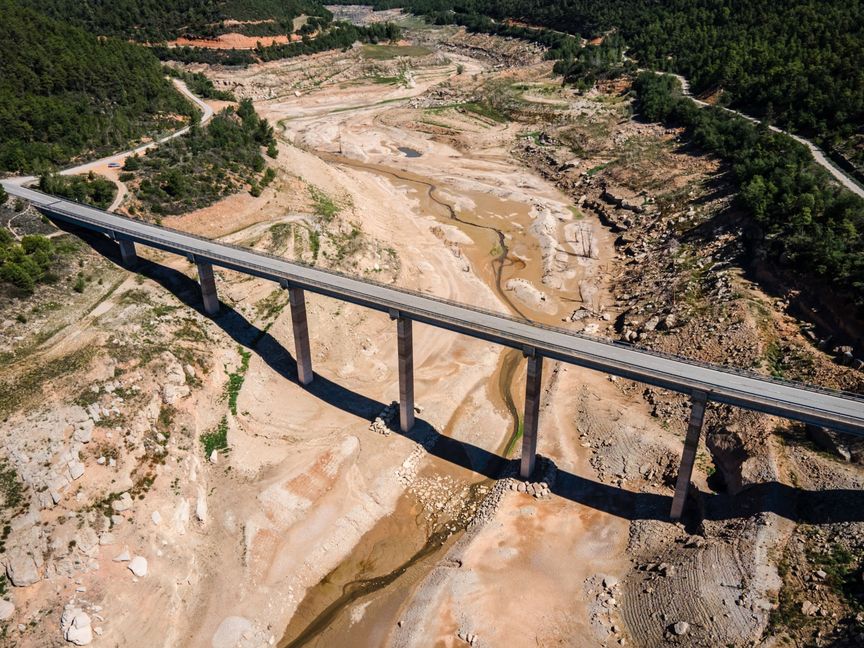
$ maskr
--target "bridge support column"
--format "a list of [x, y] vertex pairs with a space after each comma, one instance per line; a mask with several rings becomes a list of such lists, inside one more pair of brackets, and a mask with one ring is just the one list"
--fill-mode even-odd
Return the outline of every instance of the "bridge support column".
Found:
[[415, 423], [414, 402], [413, 359], [413, 336], [412, 321], [398, 313], [391, 311], [390, 318], [396, 320], [397, 326], [398, 365], [399, 381], [400, 429], [405, 434], [412, 429]]
[[680, 520], [688, 492], [694, 463], [702, 428], [707, 402], [707, 394], [697, 390], [691, 397], [691, 413], [685, 439], [683, 452], [675, 489], [670, 516], [673, 521]]
[[205, 312], [210, 316], [214, 316], [218, 314], [220, 309], [219, 301], [215, 282], [215, 278], [212, 264], [205, 262], [196, 262], [202, 294], [203, 303]]
[[301, 288], [288, 285], [289, 298], [298, 377], [300, 385], [309, 385], [312, 381], [314, 376], [312, 368], [311, 356], [305, 300], [305, 291]]
[[528, 359], [527, 368], [525, 404], [523, 423], [523, 431], [522, 450], [520, 468], [520, 477], [526, 480], [530, 478], [534, 471], [536, 458], [538, 425], [541, 393], [542, 365], [543, 357], [532, 350], [524, 352]]
[[127, 268], [133, 268], [137, 263], [137, 255], [134, 242], [129, 240], [121, 239], [117, 240], [121, 256], [123, 266]]

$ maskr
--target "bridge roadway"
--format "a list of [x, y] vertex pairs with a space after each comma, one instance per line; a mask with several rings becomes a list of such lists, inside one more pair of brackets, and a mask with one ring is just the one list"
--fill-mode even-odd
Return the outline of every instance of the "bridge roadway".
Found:
[[[533, 470], [536, 445], [537, 412], [540, 375], [543, 357], [557, 360], [690, 395], [694, 403], [679, 481], [688, 478], [681, 486], [681, 505], [689, 483], [688, 450], [696, 451], [706, 401], [724, 403], [864, 437], [864, 399], [854, 395], [775, 380], [751, 373], [661, 354], [615, 342], [593, 338], [397, 288], [312, 267], [113, 214], [4, 182], [8, 194], [25, 199], [53, 218], [105, 234], [121, 242], [133, 242], [185, 256], [198, 263], [206, 305], [208, 277], [212, 302], [218, 310], [211, 264], [269, 280], [293, 289], [302, 302], [302, 289], [388, 313], [400, 322], [400, 390], [403, 428], [410, 428], [413, 421], [413, 385], [405, 385], [412, 374], [403, 372], [403, 348], [410, 354], [410, 321], [416, 321], [521, 350], [529, 357], [529, 381], [527, 396], [537, 402], [526, 403], [526, 429], [524, 433], [522, 473], [526, 478]], [[301, 319], [295, 318], [295, 343], [300, 335], [307, 336], [304, 305]], [[312, 379], [310, 359], [298, 358], [298, 365], [305, 364], [307, 376], [300, 375], [304, 384]], [[406, 320], [409, 324], [404, 343], [402, 336]], [[129, 245], [130, 254], [134, 259], [134, 245]], [[409, 355], [406, 370], [411, 371]]]

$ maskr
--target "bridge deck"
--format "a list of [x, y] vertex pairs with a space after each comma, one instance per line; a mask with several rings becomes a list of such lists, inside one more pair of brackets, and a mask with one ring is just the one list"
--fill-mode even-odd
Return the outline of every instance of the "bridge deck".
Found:
[[58, 219], [99, 232], [277, 282], [287, 282], [307, 290], [385, 312], [397, 311], [402, 317], [566, 362], [683, 393], [706, 392], [710, 400], [864, 436], [864, 399], [854, 395], [766, 378], [753, 373], [693, 361], [512, 318], [504, 315], [308, 266], [113, 214], [17, 186], [3, 183], [9, 194], [23, 198]]

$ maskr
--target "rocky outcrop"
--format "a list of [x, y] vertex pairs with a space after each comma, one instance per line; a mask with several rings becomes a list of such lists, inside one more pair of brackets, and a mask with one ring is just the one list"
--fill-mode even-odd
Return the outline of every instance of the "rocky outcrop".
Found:
[[812, 425], [807, 425], [805, 429], [808, 438], [812, 441], [820, 448], [846, 461], [852, 460], [852, 454], [843, 435], [824, 427]]
[[170, 352], [166, 352], [161, 356], [165, 363], [165, 378], [162, 387], [162, 400], [165, 405], [173, 405], [177, 400], [187, 397], [192, 392], [186, 383], [187, 377], [182, 365]]
[[26, 587], [34, 584], [38, 582], [42, 579], [42, 570], [43, 560], [40, 554], [34, 555], [23, 547], [16, 547], [7, 553], [6, 560], [6, 572], [7, 576], [13, 585], [17, 587]]
[[722, 477], [728, 492], [735, 495], [748, 486], [760, 482], [760, 477], [756, 474], [759, 470], [761, 462], [748, 450], [748, 436], [738, 425], [730, 424], [709, 431], [706, 440], [706, 444]]

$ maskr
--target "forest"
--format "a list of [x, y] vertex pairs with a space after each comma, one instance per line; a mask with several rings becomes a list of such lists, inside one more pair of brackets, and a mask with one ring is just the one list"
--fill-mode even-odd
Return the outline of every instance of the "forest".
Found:
[[679, 80], [671, 76], [645, 72], [638, 76], [635, 83], [637, 113], [641, 118], [685, 128], [685, 138], [703, 150], [718, 156], [728, 163], [733, 179], [740, 189], [737, 198], [740, 207], [752, 216], [752, 226], [748, 233], [749, 241], [781, 267], [814, 280], [836, 294], [844, 295], [860, 309], [864, 307], [864, 200], [836, 186], [825, 171], [813, 163], [809, 150], [788, 136], [769, 130], [764, 123], [758, 125], [718, 108], [699, 108], [691, 99], [682, 96]]
[[318, 16], [329, 21], [332, 15], [315, 0], [113, 0], [109, 3], [102, 0], [18, 0], [18, 1], [59, 20], [67, 21], [92, 33], [130, 39], [145, 43], [165, 41], [182, 36], [208, 38], [225, 32], [224, 20], [248, 21], [271, 20], [282, 28], [292, 23], [293, 19], [302, 14]]
[[249, 187], [252, 194], [258, 193], [262, 185], [272, 181], [274, 172], [268, 170], [260, 149], [266, 148], [271, 157], [276, 156], [276, 144], [272, 126], [257, 115], [249, 99], [241, 101], [236, 108], [228, 107], [213, 117], [204, 129], [195, 122], [187, 134], [150, 150], [143, 156], [133, 156], [126, 159], [120, 179], [128, 184], [141, 209], [134, 207], [139, 216], [153, 215], [157, 218], [181, 213], [209, 205], [221, 198]]
[[[864, 2], [852, 0], [587, 0], [373, 0], [376, 8], [402, 7], [440, 23], [459, 23], [483, 31], [495, 29], [507, 18], [590, 38], [617, 31], [627, 44], [627, 52], [640, 66], [682, 74], [689, 79], [695, 93], [722, 91], [719, 101], [815, 139], [825, 148], [841, 147], [852, 137], [860, 138], [864, 117], [864, 68], [861, 64], [864, 39]], [[864, 146], [852, 154], [860, 169], [864, 164]], [[525, 31], [524, 36], [549, 38], [547, 33]], [[334, 0], [334, 4], [350, 4], [352, 0]]]
[[159, 61], [144, 48], [115, 39], [102, 39], [22, 7], [11, 0], [0, 0], [0, 22], [3, 28], [0, 43], [0, 171], [38, 173], [84, 154], [94, 155], [119, 149], [147, 134], [167, 128], [176, 128], [176, 114], [192, 115], [194, 107], [175, 91], [163, 75]]

